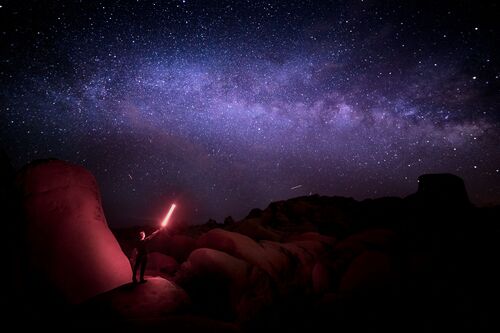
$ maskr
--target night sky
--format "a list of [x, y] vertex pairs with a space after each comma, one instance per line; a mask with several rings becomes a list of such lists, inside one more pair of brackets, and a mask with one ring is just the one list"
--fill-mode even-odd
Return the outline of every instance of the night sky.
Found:
[[500, 58], [497, 50], [499, 5], [484, 1], [218, 1], [0, 1], [1, 45], [0, 140], [16, 169], [34, 159], [55, 157], [85, 166], [96, 176], [101, 189], [105, 213], [111, 226], [132, 225], [146, 219], [160, 220], [173, 200], [179, 205], [178, 218], [190, 223], [201, 223], [212, 217], [220, 223], [227, 214], [239, 220], [253, 207], [265, 208], [269, 202], [307, 194], [338, 195], [364, 199], [391, 195], [404, 196], [417, 191], [417, 177], [424, 173], [449, 172], [462, 176], [474, 204], [500, 203]]

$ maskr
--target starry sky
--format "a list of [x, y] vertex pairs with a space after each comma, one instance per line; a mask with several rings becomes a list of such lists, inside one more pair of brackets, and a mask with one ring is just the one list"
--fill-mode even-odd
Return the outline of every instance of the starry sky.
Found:
[[498, 50], [498, 5], [493, 1], [224, 1], [6, 1], [0, 0], [1, 44], [0, 143], [17, 169], [34, 159], [54, 157], [85, 166], [96, 176], [101, 189], [105, 213], [111, 226], [124, 226], [162, 219], [172, 201], [178, 203], [177, 219], [190, 223], [202, 223], [212, 217], [221, 223], [228, 214], [239, 220], [254, 207], [264, 208], [271, 201], [312, 194], [349, 196], [360, 199], [415, 193], [419, 174], [451, 171], [464, 179], [472, 201], [479, 205], [500, 203], [500, 71]]

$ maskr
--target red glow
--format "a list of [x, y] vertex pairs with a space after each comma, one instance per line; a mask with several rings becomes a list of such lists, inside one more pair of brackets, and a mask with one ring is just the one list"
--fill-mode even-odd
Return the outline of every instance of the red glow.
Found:
[[167, 224], [176, 206], [175, 204], [172, 204], [166, 216], [162, 222], [161, 225], [162, 229], [164, 226], [165, 228]]

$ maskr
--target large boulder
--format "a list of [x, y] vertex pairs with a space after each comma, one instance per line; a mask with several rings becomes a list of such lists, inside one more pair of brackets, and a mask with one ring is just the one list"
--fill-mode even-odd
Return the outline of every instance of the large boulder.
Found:
[[245, 235], [236, 232], [232, 232], [217, 228], [206, 233], [199, 238], [197, 244], [198, 247], [202, 248], [202, 247], [214, 249], [222, 251], [235, 257], [246, 261], [251, 264], [263, 267], [267, 265], [267, 259], [264, 253], [264, 249], [256, 242], [251, 238]]
[[270, 304], [273, 298], [273, 294], [267, 275], [257, 267], [223, 252], [206, 248], [199, 248], [191, 253], [187, 261], [182, 264], [175, 276], [175, 281], [187, 291], [192, 300], [195, 311], [225, 320], [236, 320], [244, 322], [254, 317]]
[[319, 259], [312, 270], [312, 283], [313, 289], [317, 294], [329, 291], [337, 291], [341, 282], [341, 278], [356, 258], [363, 253], [370, 250], [376, 250], [381, 252], [379, 253], [390, 254], [396, 252], [399, 239], [397, 235], [393, 230], [377, 228], [375, 229], [367, 229], [355, 234], [349, 236], [335, 244], [332, 251], [326, 252], [324, 256]]
[[102, 210], [99, 190], [95, 178], [85, 168], [58, 160], [45, 160], [31, 163], [20, 171], [17, 178], [17, 183], [21, 193], [21, 199], [26, 222], [25, 235], [28, 246], [28, 266], [33, 267], [35, 271], [63, 296], [70, 303], [79, 303], [100, 293], [113, 289], [130, 281], [132, 273], [129, 262], [109, 228]]
[[284, 295], [294, 290], [300, 289], [307, 291], [311, 285], [311, 275], [315, 263], [325, 250], [328, 245], [333, 244], [333, 239], [327, 237], [323, 238], [318, 237], [319, 235], [310, 234], [301, 240], [299, 238], [295, 241], [287, 243], [282, 243], [264, 240], [257, 242], [246, 236], [235, 232], [231, 232], [220, 229], [213, 229], [199, 238], [198, 242], [198, 246], [208, 248], [215, 249], [223, 252], [257, 267], [266, 273], [276, 285], [276, 289], [280, 295]]
[[391, 259], [388, 255], [378, 251], [365, 251], [354, 259], [345, 273], [342, 277], [340, 282], [339, 291], [342, 295], [361, 294], [368, 292], [381, 292], [390, 288], [397, 280], [397, 273], [394, 265]]
[[109, 320], [116, 319], [137, 320], [150, 320], [164, 318], [170, 314], [179, 312], [188, 306], [190, 302], [189, 298], [185, 291], [173, 283], [160, 277], [147, 277], [147, 283], [143, 284], [126, 284], [97, 296], [81, 304], [79, 308], [81, 314], [85, 314], [89, 320], [93, 320], [104, 319]]
[[176, 260], [172, 257], [158, 252], [153, 252], [148, 255], [148, 260], [146, 268], [146, 272], [150, 275], [158, 276], [159, 275], [173, 275], [176, 271], [178, 269], [179, 265]]
[[290, 259], [291, 253], [284, 248], [282, 244], [276, 242], [264, 241], [258, 243], [245, 235], [236, 232], [232, 232], [221, 229], [213, 229], [199, 238], [198, 243], [198, 247], [204, 247], [218, 250], [228, 254], [236, 258], [241, 259], [250, 264], [258, 267], [268, 273], [275, 281], [282, 280], [289, 275], [287, 272], [290, 265]]
[[196, 248], [196, 239], [192, 237], [184, 235], [176, 235], [178, 234], [171, 235], [167, 234], [163, 235], [161, 234], [156, 238], [154, 238], [151, 242], [150, 250], [160, 252], [172, 257], [178, 262], [182, 262], [186, 260], [191, 252]]
[[331, 291], [333, 288], [331, 281], [332, 280], [331, 271], [325, 263], [321, 261], [317, 261], [315, 264], [311, 273], [312, 287], [315, 294], [323, 294], [328, 291]]

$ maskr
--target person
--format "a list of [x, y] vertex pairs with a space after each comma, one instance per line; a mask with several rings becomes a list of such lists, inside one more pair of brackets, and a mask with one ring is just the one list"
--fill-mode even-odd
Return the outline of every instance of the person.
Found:
[[140, 283], [145, 283], [147, 280], [144, 279], [144, 275], [148, 257], [148, 242], [159, 234], [160, 229], [151, 234], [151, 235], [147, 237], [144, 231], [140, 231], [139, 235], [139, 239], [136, 244], [135, 249], [137, 253], [135, 263], [133, 269], [133, 284], [137, 283], [136, 275], [140, 265]]

